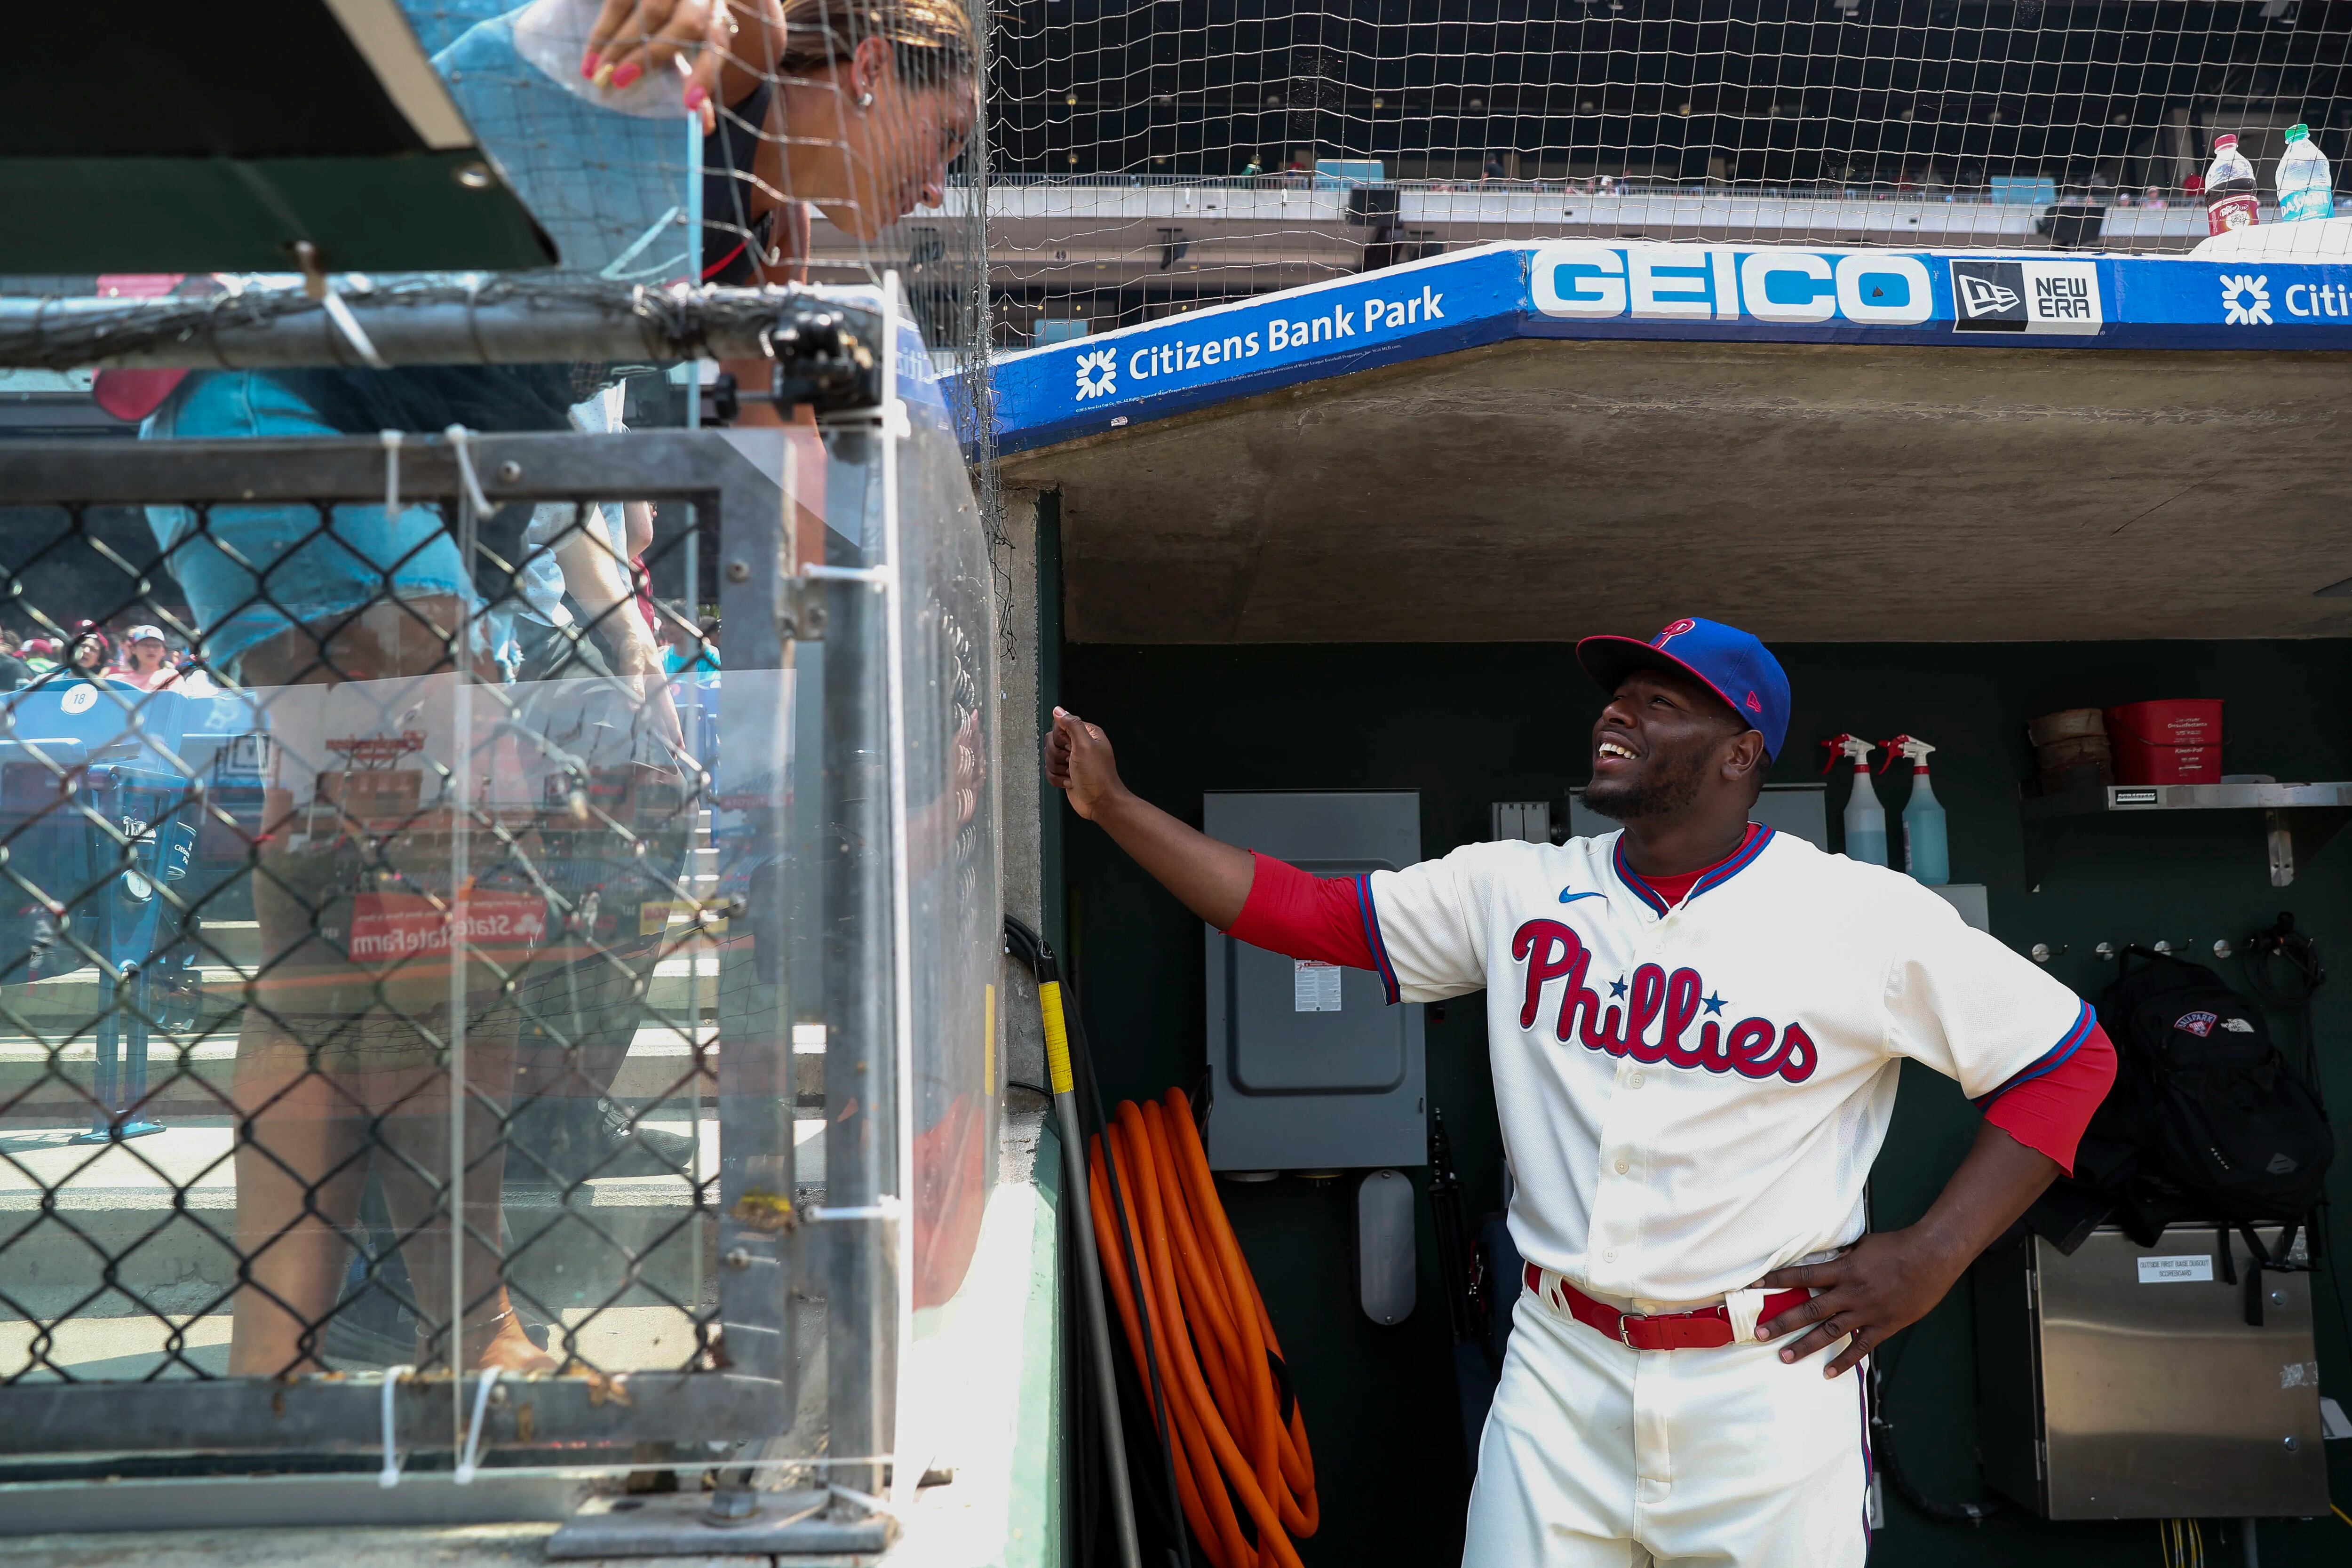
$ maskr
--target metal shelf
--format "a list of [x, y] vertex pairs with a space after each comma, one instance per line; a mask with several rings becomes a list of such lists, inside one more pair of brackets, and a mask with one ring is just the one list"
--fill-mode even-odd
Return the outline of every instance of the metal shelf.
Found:
[[2021, 804], [2024, 824], [2027, 880], [2037, 889], [2051, 857], [2050, 835], [2066, 819], [2128, 814], [2225, 810], [2259, 810], [2264, 812], [2271, 884], [2275, 887], [2288, 887], [2294, 878], [2298, 838], [2305, 857], [2315, 855], [2352, 816], [2352, 782], [2250, 783], [2161, 785], [2110, 785], [2056, 795], [2023, 797]]

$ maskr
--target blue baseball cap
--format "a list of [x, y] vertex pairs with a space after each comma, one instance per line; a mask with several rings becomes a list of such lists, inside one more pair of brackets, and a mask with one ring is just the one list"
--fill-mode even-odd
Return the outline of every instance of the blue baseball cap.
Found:
[[1706, 619], [1682, 617], [1670, 622], [1647, 642], [1615, 635], [1587, 636], [1576, 644], [1577, 659], [1605, 690], [1613, 692], [1628, 672], [1642, 668], [1675, 669], [1699, 680], [1724, 700], [1738, 717], [1762, 734], [1769, 759], [1778, 757], [1785, 738], [1790, 710], [1790, 684], [1781, 665], [1755, 636], [1734, 627]]

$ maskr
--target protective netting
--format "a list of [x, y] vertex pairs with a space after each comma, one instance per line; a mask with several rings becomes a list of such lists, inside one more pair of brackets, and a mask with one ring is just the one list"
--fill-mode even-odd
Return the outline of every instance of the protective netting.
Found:
[[2199, 184], [2218, 132], [2238, 132], [2269, 199], [2285, 129], [2300, 121], [2339, 167], [2352, 130], [2352, 16], [2294, 0], [2251, 4], [1757, 4], [1748, 0], [1547, 0], [1490, 7], [1423, 0], [1268, 10], [1217, 5], [1013, 2], [997, 12], [992, 205], [1003, 340], [1024, 346], [1489, 241], [1570, 236], [1755, 243], [2185, 250], [2207, 233]]

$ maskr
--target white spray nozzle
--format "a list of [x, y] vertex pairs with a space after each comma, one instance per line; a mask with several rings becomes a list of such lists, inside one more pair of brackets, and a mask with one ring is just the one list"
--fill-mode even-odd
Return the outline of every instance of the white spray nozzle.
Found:
[[1892, 738], [1884, 743], [1889, 753], [1889, 763], [1897, 754], [1910, 759], [1916, 772], [1927, 772], [1927, 757], [1937, 747], [1922, 740], [1904, 734]]
[[1867, 771], [1869, 753], [1877, 748], [1874, 743], [1851, 733], [1842, 733], [1820, 742], [1832, 753], [1826, 759], [1822, 771], [1826, 773], [1835, 765], [1841, 756], [1851, 760], [1856, 771]]

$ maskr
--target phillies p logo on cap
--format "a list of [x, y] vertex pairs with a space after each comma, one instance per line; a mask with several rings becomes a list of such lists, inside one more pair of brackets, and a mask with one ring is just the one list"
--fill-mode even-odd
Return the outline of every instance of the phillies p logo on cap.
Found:
[[1791, 704], [1786, 672], [1759, 639], [1743, 630], [1704, 618], [1680, 617], [1670, 621], [1646, 644], [1626, 637], [1605, 635], [1585, 637], [1577, 644], [1578, 661], [1607, 690], [1613, 691], [1630, 670], [1642, 667], [1675, 669], [1696, 679], [1719, 697], [1734, 714], [1751, 724], [1764, 738], [1768, 755], [1777, 757], [1785, 739]]

